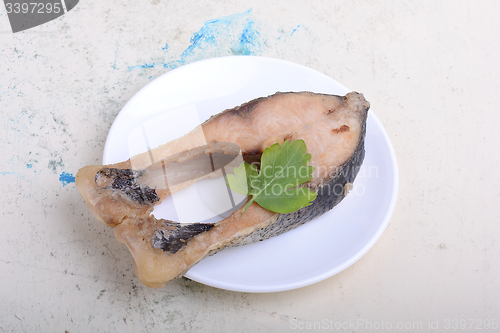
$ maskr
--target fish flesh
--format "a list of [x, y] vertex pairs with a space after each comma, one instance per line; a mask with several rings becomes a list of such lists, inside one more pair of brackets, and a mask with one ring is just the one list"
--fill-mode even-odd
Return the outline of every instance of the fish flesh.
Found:
[[[133, 257], [136, 275], [148, 287], [161, 288], [170, 280], [182, 275], [202, 259], [227, 247], [247, 244], [275, 236], [297, 227], [329, 211], [345, 197], [361, 166], [365, 153], [364, 144], [367, 114], [370, 106], [361, 93], [352, 92], [342, 96], [305, 92], [279, 92], [271, 96], [258, 98], [215, 115], [186, 135], [147, 152], [137, 155], [126, 161], [110, 165], [87, 166], [79, 170], [76, 177], [76, 187], [97, 219], [114, 228], [115, 238], [127, 246]], [[315, 168], [312, 179], [302, 185], [316, 192], [317, 196], [311, 205], [287, 214], [279, 214], [267, 210], [253, 202], [242, 215], [242, 207], [236, 210], [228, 217], [216, 223], [182, 223], [156, 218], [152, 215], [153, 208], [168, 196], [202, 179], [223, 176], [225, 168], [239, 166], [239, 156], [249, 163], [258, 163], [265, 148], [275, 144], [299, 139], [304, 140], [311, 158], [309, 165]], [[200, 136], [204, 137], [206, 144], [198, 145]]]

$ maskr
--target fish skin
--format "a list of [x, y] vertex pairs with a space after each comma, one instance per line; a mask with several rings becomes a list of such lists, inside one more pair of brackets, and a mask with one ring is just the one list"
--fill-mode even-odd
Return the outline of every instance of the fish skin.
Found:
[[156, 224], [161, 223], [162, 227], [156, 230], [153, 235], [152, 238], [153, 247], [155, 248], [164, 250], [174, 254], [185, 245], [188, 240], [200, 233], [210, 230], [215, 224], [201, 223], [182, 224], [168, 220], [161, 219], [155, 221]]
[[141, 186], [135, 180], [140, 177], [140, 173], [131, 169], [103, 168], [95, 174], [95, 184], [105, 183], [106, 185], [99, 187], [104, 188], [110, 188], [116, 191], [121, 191], [132, 200], [137, 202], [140, 205], [151, 205], [160, 200], [154, 189], [152, 189], [147, 186]]

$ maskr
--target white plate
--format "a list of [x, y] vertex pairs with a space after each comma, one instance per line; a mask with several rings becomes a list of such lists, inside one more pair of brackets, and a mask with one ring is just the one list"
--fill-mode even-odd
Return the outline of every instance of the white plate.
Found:
[[[244, 292], [272, 292], [289, 290], [309, 285], [328, 278], [350, 266], [365, 254], [379, 238], [386, 227], [394, 210], [398, 189], [398, 172], [396, 158], [388, 136], [371, 109], [367, 120], [366, 155], [361, 171], [354, 184], [354, 188], [341, 203], [328, 213], [289, 232], [265, 241], [236, 248], [228, 248], [202, 261], [186, 273], [186, 277], [204, 284], [223, 289]], [[196, 111], [200, 122], [208, 119], [211, 115], [261, 96], [266, 96], [279, 91], [307, 91], [343, 95], [350, 91], [334, 80], [309, 68], [281, 60], [260, 57], [242, 56], [209, 59], [180, 67], [159, 77], [140, 90], [123, 108], [111, 127], [104, 150], [103, 164], [122, 162], [145, 147], [130, 147], [129, 142], [140, 124], [153, 123], [166, 129], [167, 134], [156, 134], [148, 141], [151, 147], [177, 136], [189, 128], [192, 124], [151, 121], [177, 110]], [[155, 209], [155, 217], [166, 217], [172, 206], [162, 203], [163, 208]], [[180, 129], [171, 133], [173, 128]]]

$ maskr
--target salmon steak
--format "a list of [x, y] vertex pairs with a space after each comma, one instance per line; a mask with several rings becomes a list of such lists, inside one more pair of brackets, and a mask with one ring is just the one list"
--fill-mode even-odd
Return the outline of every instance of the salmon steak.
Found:
[[[132, 255], [136, 274], [144, 285], [154, 288], [162, 288], [169, 281], [184, 274], [199, 261], [227, 247], [248, 244], [276, 236], [299, 226], [329, 211], [346, 196], [362, 164], [365, 153], [364, 145], [367, 115], [370, 106], [361, 93], [352, 92], [342, 96], [303, 92], [279, 92], [271, 96], [258, 98], [213, 116], [184, 136], [116, 164], [86, 166], [79, 170], [75, 179], [76, 187], [95, 217], [107, 225], [113, 227], [116, 239], [127, 246]], [[248, 163], [259, 163], [265, 149], [276, 143], [281, 144], [286, 141], [303, 140], [311, 157], [309, 163], [314, 169], [311, 179], [301, 185], [318, 194], [312, 203], [291, 213], [281, 214], [270, 211], [252, 202], [242, 215], [243, 207], [238, 208], [227, 217], [216, 223], [185, 223], [155, 218], [152, 213], [154, 207], [174, 193], [195, 183], [201, 179], [223, 177], [223, 170], [239, 166], [239, 156]]]

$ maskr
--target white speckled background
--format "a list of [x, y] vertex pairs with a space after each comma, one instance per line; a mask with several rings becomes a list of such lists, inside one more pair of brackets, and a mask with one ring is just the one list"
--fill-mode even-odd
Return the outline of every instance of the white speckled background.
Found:
[[[0, 82], [1, 146], [0, 177], [1, 186], [0, 281], [0, 332], [163, 332], [167, 331], [228, 332], [281, 332], [313, 328], [318, 331], [499, 332], [500, 318], [499, 166], [498, 95], [500, 91], [500, 2], [496, 1], [246, 1], [104, 1], [82, 1], [68, 14], [38, 27], [12, 35], [4, 7], [0, 3]], [[100, 162], [106, 136], [116, 114], [137, 91], [154, 78], [174, 68], [196, 60], [233, 54], [261, 55], [295, 62], [325, 73], [350, 88], [364, 93], [392, 139], [400, 167], [400, 192], [393, 218], [378, 243], [359, 261], [341, 273], [315, 285], [291, 291], [267, 294], [246, 294], [215, 289], [184, 279], [175, 280], [160, 290], [147, 289], [136, 279], [128, 249], [114, 240], [113, 231], [94, 219], [76, 190], [71, 178], [81, 166]]]

